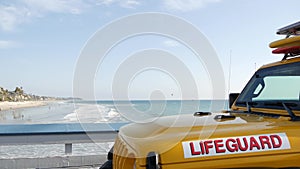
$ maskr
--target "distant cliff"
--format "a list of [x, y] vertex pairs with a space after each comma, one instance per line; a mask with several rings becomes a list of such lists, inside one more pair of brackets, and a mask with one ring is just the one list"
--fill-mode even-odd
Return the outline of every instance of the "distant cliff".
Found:
[[13, 102], [22, 101], [33, 101], [37, 100], [41, 101], [48, 100], [61, 100], [64, 98], [59, 98], [44, 96], [38, 96], [31, 94], [26, 94], [23, 89], [22, 87], [16, 87], [14, 91], [7, 91], [9, 90], [2, 88], [4, 87], [0, 87], [0, 101], [15, 101]]

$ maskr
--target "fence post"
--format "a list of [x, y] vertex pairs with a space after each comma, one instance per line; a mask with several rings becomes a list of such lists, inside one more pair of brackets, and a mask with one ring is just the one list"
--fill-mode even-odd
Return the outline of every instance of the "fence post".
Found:
[[65, 146], [65, 154], [72, 154], [72, 143], [66, 143]]

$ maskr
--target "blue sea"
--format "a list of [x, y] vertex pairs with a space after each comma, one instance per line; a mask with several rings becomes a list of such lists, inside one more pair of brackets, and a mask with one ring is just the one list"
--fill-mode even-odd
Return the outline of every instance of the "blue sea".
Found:
[[[212, 112], [217, 112], [223, 109], [228, 109], [227, 101], [223, 100], [186, 100], [182, 101], [176, 100], [157, 101], [159, 100], [149, 101], [89, 101], [81, 100], [76, 102], [72, 101], [51, 102], [44, 106], [20, 109], [3, 111], [0, 111], [0, 124], [3, 125], [28, 124], [52, 124], [57, 125], [67, 123], [120, 123], [143, 122], [147, 122], [148, 119], [172, 115], [185, 114], [192, 114], [197, 111]], [[55, 156], [64, 156], [64, 144], [54, 145], [49, 145], [10, 145], [0, 146], [0, 159], [27, 158], [31, 158]], [[105, 155], [113, 145], [113, 142], [107, 142], [103, 143], [95, 143], [73, 144], [73, 155]]]
[[144, 100], [126, 101], [89, 101], [82, 100], [78, 101], [51, 102], [47, 105], [38, 107], [19, 109], [14, 110], [0, 111], [0, 124], [32, 124], [67, 123], [100, 123], [133, 122], [143, 122], [150, 118], [154, 118], [173, 115], [184, 114], [192, 114], [197, 111], [206, 111], [216, 112], [224, 109], [228, 109], [228, 103], [224, 100], [173, 100], [154, 100], [148, 101]]

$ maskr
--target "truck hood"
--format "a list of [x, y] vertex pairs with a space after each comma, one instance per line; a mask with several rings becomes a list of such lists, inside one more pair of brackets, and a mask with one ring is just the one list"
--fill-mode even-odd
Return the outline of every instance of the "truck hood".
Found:
[[151, 139], [170, 139], [174, 137], [178, 138], [179, 134], [183, 134], [184, 136], [192, 134], [191, 132], [197, 131], [199, 136], [199, 131], [201, 131], [202, 135], [208, 137], [207, 132], [210, 133], [212, 128], [215, 128], [220, 125], [236, 125], [247, 124], [247, 121], [239, 117], [229, 120], [220, 122], [214, 119], [215, 116], [220, 115], [227, 115], [222, 113], [212, 113], [214, 114], [201, 117], [195, 116], [189, 114], [172, 116], [160, 117], [155, 119], [147, 120], [152, 122], [146, 123], [133, 123], [120, 128], [119, 135], [125, 139], [138, 139], [139, 141]]
[[[176, 163], [180, 163], [184, 161], [200, 160], [196, 158], [190, 158], [191, 152], [197, 154], [200, 150], [199, 145], [190, 145], [200, 143], [200, 141], [209, 140], [212, 142], [219, 139], [234, 139], [246, 137], [250, 140], [250, 135], [258, 139], [259, 135], [268, 137], [275, 133], [277, 133], [285, 139], [286, 133], [283, 133], [284, 129], [282, 126], [286, 125], [286, 121], [284, 122], [277, 119], [250, 115], [244, 115], [225, 121], [214, 120], [217, 115], [227, 115], [229, 114], [217, 113], [212, 113], [212, 115], [204, 116], [200, 117], [191, 115], [181, 115], [157, 118], [158, 119], [153, 119], [151, 123], [130, 124], [121, 128], [119, 132], [118, 139], [125, 144], [128, 154], [134, 154], [135, 158], [140, 159], [145, 159], [149, 152], [154, 152], [160, 155], [160, 164]], [[145, 160], [138, 160], [137, 163], [142, 166], [146, 164]], [[223, 140], [224, 142], [219, 141], [223, 152], [224, 150], [225, 140]], [[266, 143], [266, 146], [272, 143], [270, 138], [266, 138], [271, 143]], [[275, 139], [274, 144], [278, 144], [278, 140]], [[220, 158], [227, 158], [225, 154]], [[209, 157], [200, 159], [207, 160]], [[213, 144], [208, 146], [214, 146]], [[288, 146], [284, 148], [289, 148]]]

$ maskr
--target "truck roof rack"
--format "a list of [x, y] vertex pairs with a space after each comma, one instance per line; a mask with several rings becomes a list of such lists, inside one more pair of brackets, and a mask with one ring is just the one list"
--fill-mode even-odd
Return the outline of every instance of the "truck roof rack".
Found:
[[[295, 36], [300, 36], [300, 21], [297, 22], [289, 25], [288, 25], [277, 30], [276, 34], [281, 35], [286, 35], [285, 39], [286, 38], [290, 38], [289, 37], [294, 35]], [[287, 58], [292, 57], [299, 56], [300, 54], [298, 48], [296, 49], [298, 50], [294, 50], [294, 48], [299, 47], [299, 45], [297, 46], [288, 46], [292, 49], [289, 49], [284, 47], [280, 47], [275, 50], [272, 51], [272, 52], [277, 54], [282, 53], [284, 53], [284, 56], [282, 60], [286, 60]], [[278, 52], [277, 50], [284, 50], [286, 51], [284, 52]]]
[[295, 23], [294, 23], [279, 29], [278, 28], [277, 34], [282, 35], [287, 35], [288, 38], [291, 35], [300, 35], [300, 21]]

